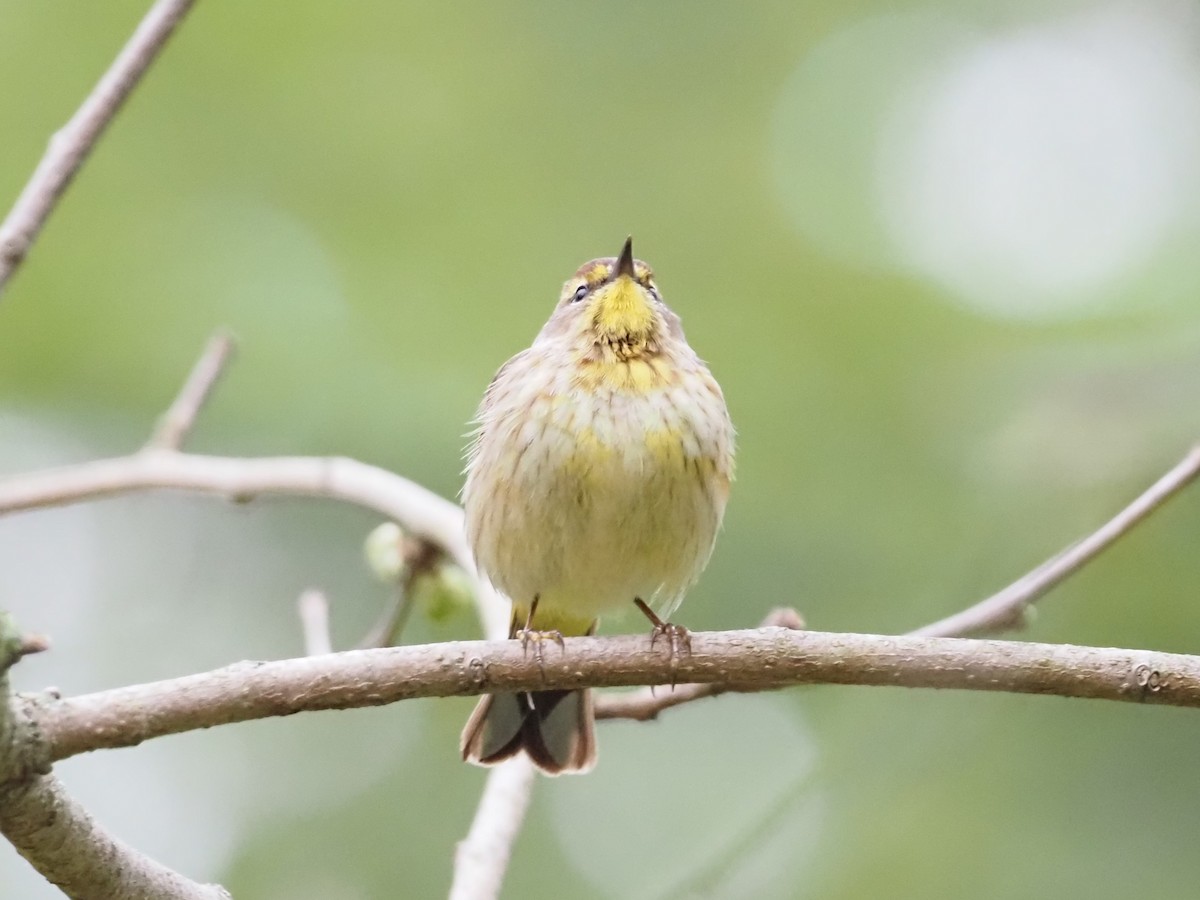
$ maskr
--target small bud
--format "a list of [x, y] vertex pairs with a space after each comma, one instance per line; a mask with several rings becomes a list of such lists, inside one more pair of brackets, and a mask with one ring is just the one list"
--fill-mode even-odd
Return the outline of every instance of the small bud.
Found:
[[475, 601], [472, 580], [462, 568], [444, 559], [433, 571], [416, 578], [412, 587], [413, 595], [409, 601], [417, 604], [426, 617], [436, 623], [444, 622], [460, 612], [471, 609]]
[[764, 621], [762, 626], [771, 627], [779, 627], [791, 630], [806, 630], [806, 624], [801, 614], [793, 608], [787, 607], [777, 607], [772, 609]]
[[385, 583], [392, 584], [398, 583], [405, 575], [408, 567], [404, 549], [404, 532], [396, 523], [386, 522], [373, 529], [367, 537], [364, 546], [365, 557], [375, 576]]

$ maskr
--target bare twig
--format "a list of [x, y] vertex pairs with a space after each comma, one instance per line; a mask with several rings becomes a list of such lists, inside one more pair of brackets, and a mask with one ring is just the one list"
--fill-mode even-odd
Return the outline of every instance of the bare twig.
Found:
[[327, 598], [320, 590], [310, 589], [303, 592], [298, 599], [297, 604], [299, 617], [301, 621], [306, 656], [318, 656], [328, 654], [333, 652], [329, 626], [329, 608]]
[[594, 702], [596, 720], [615, 719], [630, 719], [636, 721], [650, 721], [656, 719], [660, 713], [668, 709], [703, 699], [719, 696], [725, 693], [752, 692], [777, 689], [781, 685], [773, 684], [760, 688], [754, 688], [748, 686], [688, 683], [670, 686], [665, 690], [653, 690], [645, 688], [624, 692], [602, 694], [595, 697]]
[[130, 455], [0, 479], [0, 514], [73, 504], [83, 501], [147, 490], [186, 490], [246, 502], [265, 495], [284, 495], [336, 499], [376, 511], [444, 547], [458, 563], [473, 572], [473, 562], [462, 531], [462, 510], [455, 504], [414, 483], [382, 469], [346, 458], [292, 457], [234, 458], [149, 450]]
[[1021, 625], [1027, 607], [1100, 554], [1195, 480], [1200, 473], [1200, 445], [1196, 445], [1182, 460], [1115, 516], [1097, 530], [1048, 560], [1037, 568], [995, 594], [953, 615], [913, 631], [914, 636], [959, 636], [1007, 630]]
[[405, 534], [400, 534], [400, 554], [403, 560], [403, 574], [396, 585], [392, 599], [376, 622], [358, 643], [355, 649], [364, 649], [390, 646], [397, 643], [413, 608], [414, 596], [421, 580], [432, 575], [445, 558], [445, 553], [439, 546], [422, 537]]
[[397, 643], [411, 614], [413, 606], [411, 590], [406, 590], [404, 586], [397, 586], [393, 591], [393, 596], [377, 620], [359, 642], [355, 645], [355, 649], [366, 649], [392, 646]]
[[161, 419], [154, 433], [146, 444], [148, 448], [179, 450], [189, 435], [199, 414], [208, 400], [212, 391], [231, 359], [235, 349], [235, 342], [229, 334], [217, 333], [209, 341], [177, 396]]
[[24, 636], [21, 641], [16, 651], [17, 658], [47, 651], [50, 647], [50, 641], [48, 637], [44, 635], [33, 634]]
[[205, 673], [70, 698], [41, 700], [33, 711], [50, 759], [57, 760], [95, 749], [131, 746], [152, 738], [220, 725], [311, 710], [357, 708], [421, 697], [477, 695], [481, 693], [669, 683], [676, 674], [689, 682], [768, 687], [801, 684], [850, 684], [1032, 693], [1200, 708], [1200, 657], [1170, 653], [1007, 641], [829, 633], [775, 628], [693, 634], [691, 654], [672, 661], [661, 647], [651, 648], [644, 635], [567, 638], [564, 650], [534, 660], [514, 641], [471, 641], [353, 651], [281, 661], [241, 663]]
[[455, 854], [453, 883], [449, 894], [450, 900], [488, 900], [499, 896], [509, 859], [528, 807], [536, 775], [532, 763], [525, 756], [518, 756], [495, 767], [490, 771], [473, 821], [466, 838], [459, 843]]
[[42, 159], [0, 228], [0, 294], [29, 251], [53, 209], [107, 126], [163, 48], [173, 31], [192, 6], [195, 0], [159, 0], [150, 9], [120, 53], [72, 118], [52, 138]]

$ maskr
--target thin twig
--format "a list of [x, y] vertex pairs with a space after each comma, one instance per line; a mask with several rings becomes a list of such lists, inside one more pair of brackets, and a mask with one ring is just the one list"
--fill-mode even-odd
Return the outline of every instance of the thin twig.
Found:
[[593, 699], [596, 720], [617, 719], [627, 719], [637, 721], [650, 721], [656, 719], [662, 711], [699, 700], [719, 696], [725, 693], [750, 692], [776, 689], [780, 685], [773, 684], [763, 688], [751, 688], [747, 686], [687, 683], [669, 686], [667, 690], [652, 690], [648, 687], [630, 691], [600, 694]]
[[174, 30], [193, 5], [195, 0], [158, 0], [147, 13], [122, 50], [74, 115], [51, 139], [43, 157], [0, 228], [0, 293], [28, 253], [45, 223], [71, 181], [106, 128], [161, 51]]
[[355, 646], [355, 649], [381, 648], [397, 644], [411, 613], [413, 607], [411, 591], [405, 589], [405, 586], [399, 585], [393, 589], [392, 596], [377, 620]]
[[297, 600], [298, 613], [301, 623], [306, 656], [318, 656], [328, 654], [333, 652], [329, 626], [329, 607], [327, 599], [320, 590], [310, 589], [303, 592]]
[[266, 494], [335, 499], [373, 510], [442, 546], [459, 564], [473, 571], [473, 562], [462, 528], [462, 511], [457, 505], [410, 481], [378, 467], [341, 457], [274, 457], [244, 458], [209, 456], [150, 450], [127, 456], [94, 461], [0, 479], [0, 514], [67, 505], [89, 500], [147, 490], [182, 490], [219, 496], [244, 503]]
[[399, 551], [403, 562], [403, 573], [395, 587], [391, 601], [386, 607], [377, 621], [357, 644], [355, 649], [364, 649], [391, 646], [397, 643], [411, 614], [420, 581], [433, 575], [445, 559], [445, 552], [434, 543], [422, 537], [402, 533], [399, 539], [400, 543]]
[[146, 446], [150, 448], [178, 450], [182, 447], [213, 390], [233, 356], [236, 346], [234, 339], [228, 333], [213, 334], [177, 396], [161, 419]]
[[1115, 516], [1094, 532], [1080, 540], [1002, 590], [962, 611], [911, 632], [918, 636], [961, 636], [1007, 630], [1021, 625], [1026, 608], [1092, 560], [1194, 481], [1200, 473], [1200, 445], [1196, 445], [1182, 460]]
[[424, 697], [465, 696], [483, 693], [669, 683], [676, 674], [689, 682], [762, 687], [809, 684], [894, 686], [1030, 693], [1200, 708], [1200, 657], [1163, 652], [992, 640], [831, 633], [772, 629], [693, 633], [691, 653], [673, 660], [642, 635], [566, 638], [564, 649], [534, 660], [516, 641], [468, 641], [342, 652], [323, 656], [264, 662], [246, 662], [195, 675], [68, 698], [39, 700], [31, 711], [50, 759], [57, 760], [95, 749], [131, 746], [152, 738], [226, 724], [314, 710], [356, 708]]
[[466, 837], [457, 846], [454, 863], [454, 877], [449, 896], [450, 900], [490, 900], [499, 896], [512, 850], [528, 808], [536, 776], [535, 769], [527, 757], [518, 756], [495, 767], [490, 771], [473, 821]]
[[17, 649], [16, 654], [19, 657], [41, 653], [49, 650], [51, 645], [48, 637], [44, 635], [34, 634], [23, 636], [20, 644]]

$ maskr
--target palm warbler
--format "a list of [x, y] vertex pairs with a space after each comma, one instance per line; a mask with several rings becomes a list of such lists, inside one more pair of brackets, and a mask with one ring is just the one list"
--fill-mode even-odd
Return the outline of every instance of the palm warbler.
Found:
[[[556, 308], [530, 348], [509, 359], [494, 376], [480, 407], [463, 491], [468, 537], [480, 571], [513, 602], [511, 637], [537, 642], [594, 633], [598, 615], [634, 602], [655, 622], [654, 636], [669, 635], [673, 653], [687, 631], [663, 622], [644, 601], [667, 617], [708, 562], [723, 515], [732, 476], [734, 432], [720, 387], [685, 339], [678, 316], [664, 304], [649, 266], [633, 258], [631, 238], [618, 256], [588, 261], [566, 282]], [[586, 771], [596, 762], [596, 747], [590, 691], [556, 691], [482, 696], [461, 737], [463, 759], [484, 766], [524, 751], [546, 774]]]

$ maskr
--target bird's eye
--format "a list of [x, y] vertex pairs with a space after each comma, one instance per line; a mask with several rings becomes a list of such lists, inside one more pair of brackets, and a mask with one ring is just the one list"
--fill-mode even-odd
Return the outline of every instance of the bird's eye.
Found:
[[589, 292], [589, 288], [587, 284], [583, 284], [576, 289], [572, 297], [572, 302], [578, 302], [585, 298]]
[[647, 284], [647, 289], [656, 301], [662, 302], [662, 298], [656, 285], [652, 282]]

